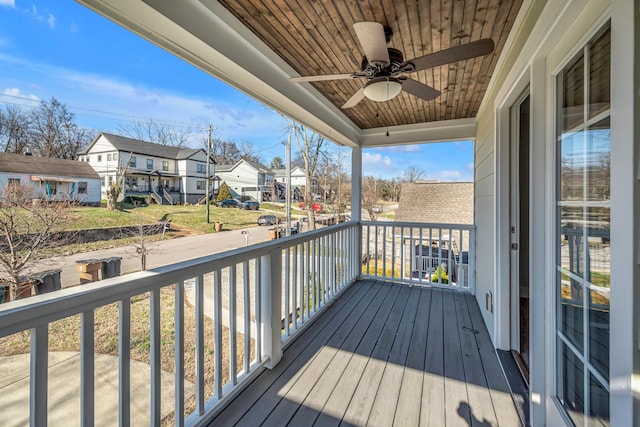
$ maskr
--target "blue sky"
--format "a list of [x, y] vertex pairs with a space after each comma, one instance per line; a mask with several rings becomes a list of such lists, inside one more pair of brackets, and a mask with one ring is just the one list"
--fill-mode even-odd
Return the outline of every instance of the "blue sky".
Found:
[[[113, 131], [133, 120], [144, 120], [148, 118], [204, 135], [203, 129], [212, 123], [217, 129], [214, 136], [239, 142], [250, 141], [267, 165], [274, 156], [284, 157], [284, 148], [280, 143], [285, 137], [285, 121], [279, 114], [247, 96], [71, 0], [45, 1], [0, 0], [0, 105], [19, 104], [28, 108], [53, 97], [64, 103], [74, 114], [78, 125], [102, 131]], [[365, 150], [363, 154], [363, 174], [390, 178], [398, 176], [408, 167], [415, 166], [425, 171], [424, 179], [439, 179], [443, 181], [468, 181], [473, 179], [473, 144], [467, 142], [428, 144]]]

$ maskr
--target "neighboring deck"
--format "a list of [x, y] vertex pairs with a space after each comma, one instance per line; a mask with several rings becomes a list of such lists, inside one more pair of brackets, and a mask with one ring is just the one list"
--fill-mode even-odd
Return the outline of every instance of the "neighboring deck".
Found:
[[362, 281], [354, 284], [298, 338], [285, 350], [282, 361], [272, 370], [266, 370], [209, 425], [280, 426], [326, 426], [330, 425], [417, 426], [489, 425], [516, 426], [521, 424], [503, 374], [474, 297], [462, 292], [379, 282]]

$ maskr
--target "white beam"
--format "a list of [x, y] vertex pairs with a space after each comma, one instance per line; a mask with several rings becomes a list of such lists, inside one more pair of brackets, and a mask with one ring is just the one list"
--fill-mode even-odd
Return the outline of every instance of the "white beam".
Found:
[[476, 122], [475, 118], [469, 118], [417, 124], [398, 126], [387, 128], [381, 128], [369, 129], [362, 131], [360, 142], [361, 147], [376, 147], [392, 145], [411, 144], [435, 142], [456, 141], [474, 139], [476, 135]]

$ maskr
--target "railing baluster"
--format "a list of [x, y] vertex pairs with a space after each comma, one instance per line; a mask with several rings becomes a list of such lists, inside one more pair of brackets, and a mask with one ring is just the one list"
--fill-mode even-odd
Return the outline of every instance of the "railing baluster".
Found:
[[130, 424], [130, 320], [131, 302], [130, 297], [119, 301], [119, 323], [118, 327], [119, 353], [119, 426], [128, 427]]
[[292, 273], [292, 292], [293, 328], [297, 330], [298, 324], [298, 312], [297, 305], [298, 307], [297, 292], [297, 287], [298, 279], [297, 275], [298, 259], [298, 249], [299, 245], [293, 245]]
[[247, 373], [250, 371], [250, 353], [251, 331], [250, 306], [250, 298], [249, 275], [249, 265], [248, 261], [243, 261], [243, 287], [244, 301], [243, 303], [244, 311], [244, 372]]
[[30, 423], [31, 427], [43, 427], [47, 426], [47, 411], [48, 405], [47, 401], [48, 391], [48, 324], [44, 324], [31, 329], [30, 359]]
[[233, 264], [230, 268], [229, 273], [229, 348], [230, 361], [229, 364], [230, 380], [233, 385], [237, 385], [237, 337], [236, 314], [237, 309], [236, 290], [236, 271], [237, 265]]
[[366, 270], [366, 274], [370, 274], [370, 264], [371, 260], [370, 245], [370, 232], [371, 226], [367, 225], [367, 230], [366, 237], [367, 235], [366, 242], [366, 249], [367, 247], [366, 254], [366, 264], [365, 266]]
[[213, 273], [214, 299], [214, 395], [217, 399], [221, 399], [222, 395], [222, 310], [221, 287], [221, 269], [216, 269]]
[[81, 313], [81, 343], [80, 347], [81, 357], [81, 426], [86, 427], [90, 427], [94, 425], [95, 404], [94, 403], [94, 355], [95, 351], [94, 342], [94, 311], [91, 310]]
[[310, 283], [312, 280], [312, 274], [310, 270], [310, 254], [311, 242], [307, 241], [305, 245], [305, 277], [307, 288], [305, 292], [306, 312], [306, 317], [309, 318], [310, 316], [310, 311], [312, 307], [312, 295], [309, 294]]
[[378, 267], [378, 248], [379, 232], [379, 228], [377, 224], [374, 227], [375, 232], [374, 249], [374, 276], [379, 276]]
[[156, 288], [150, 292], [150, 352], [151, 378], [150, 382], [151, 387], [150, 422], [151, 425], [160, 425], [161, 419], [161, 361], [160, 346], [161, 342], [160, 335], [160, 289]]
[[284, 254], [285, 259], [284, 276], [285, 280], [284, 289], [284, 297], [285, 301], [284, 314], [283, 318], [284, 320], [284, 324], [285, 336], [288, 337], [290, 333], [290, 322], [292, 314], [290, 308], [290, 248], [286, 248]]
[[184, 426], [184, 338], [184, 281], [179, 281], [175, 286], [174, 305], [175, 303], [174, 318], [174, 328], [175, 340], [174, 345], [175, 389], [174, 410], [175, 426], [180, 427]]
[[386, 277], [387, 273], [386, 264], [387, 258], [386, 254], [387, 244], [387, 237], [386, 235], [387, 231], [387, 227], [385, 224], [382, 228], [383, 233], [382, 234], [382, 266], [383, 272], [382, 277]]
[[196, 300], [195, 304], [196, 328], [195, 336], [196, 342], [196, 406], [198, 415], [204, 415], [204, 410], [205, 399], [204, 392], [204, 384], [205, 380], [204, 375], [204, 351], [205, 347], [204, 336], [204, 277], [201, 273], [196, 279], [195, 288], [196, 286]]
[[256, 360], [259, 364], [263, 360], [262, 347], [262, 341], [263, 333], [259, 327], [259, 323], [262, 316], [261, 309], [261, 275], [261, 263], [260, 258], [254, 258], [255, 278], [255, 282], [254, 284], [255, 288], [254, 292], [255, 300], [254, 299], [255, 307], [256, 338], [255, 348], [256, 356]]

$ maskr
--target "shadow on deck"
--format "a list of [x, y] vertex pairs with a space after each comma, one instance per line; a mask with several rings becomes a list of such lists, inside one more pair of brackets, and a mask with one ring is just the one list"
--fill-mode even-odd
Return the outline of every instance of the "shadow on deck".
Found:
[[408, 426], [436, 425], [515, 426], [521, 423], [474, 296], [455, 291], [419, 287], [376, 281], [360, 281], [351, 286], [317, 321], [286, 348], [281, 362], [272, 370], [265, 370], [208, 425], [281, 426], [339, 425]]

